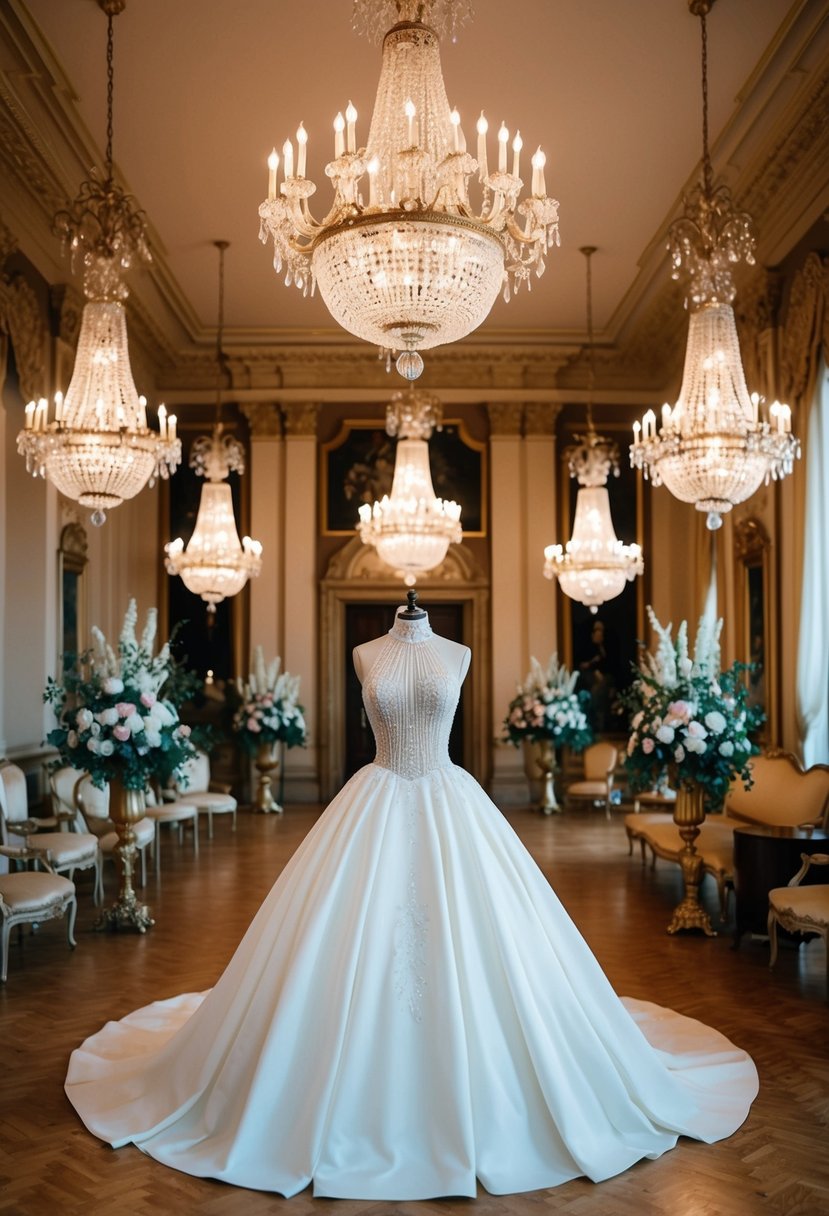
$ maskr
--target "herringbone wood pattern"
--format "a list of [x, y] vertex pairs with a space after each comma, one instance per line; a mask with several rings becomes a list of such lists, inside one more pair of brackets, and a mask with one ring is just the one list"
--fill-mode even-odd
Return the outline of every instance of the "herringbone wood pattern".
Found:
[[[578, 812], [547, 820], [525, 811], [511, 814], [511, 821], [555, 887], [619, 992], [668, 1005], [714, 1025], [751, 1052], [759, 1068], [762, 1089], [746, 1123], [729, 1141], [711, 1147], [683, 1139], [675, 1151], [598, 1186], [581, 1179], [549, 1192], [496, 1198], [481, 1191], [474, 1209], [481, 1216], [728, 1216], [818, 1216], [829, 1211], [827, 1010], [821, 943], [784, 950], [776, 972], [769, 974], [767, 944], [747, 939], [736, 954], [726, 934], [710, 941], [696, 935], [667, 936], [664, 929], [679, 890], [675, 867], [663, 866], [653, 874], [628, 855], [621, 821]], [[114, 1152], [86, 1132], [62, 1094], [69, 1051], [102, 1023], [160, 997], [210, 986], [233, 951], [268, 887], [314, 821], [314, 811], [290, 809], [282, 819], [241, 814], [236, 835], [221, 821], [195, 862], [190, 847], [166, 842], [161, 883], [146, 890], [158, 923], [146, 937], [94, 934], [92, 901], [81, 877], [76, 953], [69, 954], [60, 922], [44, 923], [35, 938], [13, 943], [8, 985], [0, 993], [3, 1081], [0, 1093], [0, 1214], [20, 1216], [156, 1216], [172, 1212], [206, 1216], [387, 1216], [454, 1216], [470, 1209], [468, 1199], [398, 1204], [314, 1200], [309, 1191], [289, 1201], [179, 1174], [145, 1157], [132, 1146]]]

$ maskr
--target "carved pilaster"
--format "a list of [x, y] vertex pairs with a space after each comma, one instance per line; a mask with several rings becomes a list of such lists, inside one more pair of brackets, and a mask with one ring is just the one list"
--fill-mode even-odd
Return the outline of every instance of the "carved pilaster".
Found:
[[253, 402], [255, 403], [242, 403], [239, 408], [248, 421], [252, 438], [256, 439], [282, 437], [282, 420], [277, 403]]
[[5, 223], [0, 216], [0, 270], [8, 258], [17, 246], [17, 240], [10, 228]]
[[25, 401], [45, 396], [49, 390], [45, 363], [48, 335], [48, 331], [34, 290], [22, 276], [16, 275], [9, 279], [0, 280], [0, 329], [9, 334], [17, 366], [21, 395]]
[[807, 257], [800, 271], [795, 276], [790, 293], [782, 347], [781, 370], [783, 397], [795, 411], [808, 409], [817, 373], [817, 354], [820, 347], [829, 348], [829, 258], [824, 259], [816, 252], [812, 252]]
[[56, 324], [57, 338], [72, 349], [76, 348], [79, 335], [83, 308], [85, 301], [83, 294], [71, 284], [55, 284], [50, 289], [50, 301]]
[[314, 402], [297, 402], [283, 404], [286, 436], [316, 436], [318, 404]]
[[519, 402], [496, 402], [487, 404], [490, 427], [490, 435], [516, 436], [521, 434], [522, 420], [524, 405]]
[[555, 434], [556, 421], [562, 407], [559, 403], [545, 402], [531, 402], [524, 405], [524, 436], [550, 436]]

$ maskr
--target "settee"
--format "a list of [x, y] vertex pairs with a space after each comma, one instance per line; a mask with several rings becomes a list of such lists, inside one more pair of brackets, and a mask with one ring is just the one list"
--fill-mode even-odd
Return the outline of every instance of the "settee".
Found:
[[[829, 819], [829, 765], [816, 765], [805, 771], [794, 756], [785, 751], [771, 750], [751, 758], [753, 784], [747, 789], [740, 779], [733, 782], [725, 798], [722, 813], [709, 815], [701, 826], [695, 845], [703, 863], [703, 872], [712, 876], [717, 885], [722, 919], [727, 919], [729, 891], [733, 888], [733, 829], [746, 823], [772, 827], [794, 827], [807, 824], [825, 828]], [[678, 828], [670, 812], [627, 813], [624, 821], [631, 855], [635, 841], [639, 841], [643, 864], [650, 849], [652, 869], [658, 857], [677, 864], [683, 845]]]

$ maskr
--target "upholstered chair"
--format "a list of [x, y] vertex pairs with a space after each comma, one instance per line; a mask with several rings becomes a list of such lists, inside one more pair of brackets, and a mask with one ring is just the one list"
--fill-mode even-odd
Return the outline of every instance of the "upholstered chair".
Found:
[[827, 953], [827, 997], [829, 997], [829, 882], [811, 885], [800, 885], [812, 866], [829, 866], [829, 854], [809, 854], [802, 853], [802, 866], [786, 887], [772, 889], [769, 893], [768, 931], [770, 940], [770, 967], [774, 967], [778, 954], [777, 931], [778, 924], [790, 932], [813, 933], [822, 936]]
[[598, 742], [585, 749], [583, 754], [584, 772], [584, 779], [568, 785], [565, 792], [565, 802], [578, 801], [587, 801], [596, 806], [604, 806], [606, 817], [610, 820], [610, 798], [614, 780], [614, 774], [618, 756], [618, 749], [613, 744], [606, 742]]
[[182, 774], [171, 791], [164, 791], [165, 798], [173, 797], [195, 805], [199, 812], [207, 815], [208, 823], [208, 838], [213, 839], [213, 825], [212, 820], [214, 815], [232, 814], [232, 831], [236, 830], [237, 801], [230, 793], [230, 787], [211, 780], [210, 761], [208, 755], [199, 749], [195, 755], [182, 767]]
[[74, 826], [74, 817], [55, 816], [47, 819], [29, 818], [26, 782], [22, 770], [14, 764], [8, 763], [0, 767], [0, 836], [3, 845], [11, 845], [11, 837], [20, 838], [38, 854], [44, 855], [55, 875], [68, 874], [71, 881], [75, 870], [94, 869], [93, 898], [96, 905], [102, 902], [101, 855], [97, 838], [90, 832], [40, 830], [65, 824], [67, 829]]
[[146, 802], [145, 815], [154, 825], [153, 851], [156, 877], [160, 876], [161, 838], [161, 827], [166, 824], [172, 829], [178, 831], [179, 843], [183, 843], [183, 830], [186, 823], [191, 821], [193, 828], [193, 838], [194, 858], [199, 855], [199, 830], [198, 811], [196, 805], [186, 797], [170, 802], [161, 801], [152, 787], [146, 790]]
[[74, 949], [76, 944], [73, 934], [77, 903], [74, 882], [54, 873], [49, 866], [43, 851], [25, 846], [2, 845], [0, 854], [19, 864], [36, 861], [46, 869], [35, 871], [29, 870], [0, 874], [0, 983], [6, 983], [7, 977], [10, 933], [12, 928], [27, 923], [35, 925], [43, 921], [68, 914], [67, 933], [70, 948]]

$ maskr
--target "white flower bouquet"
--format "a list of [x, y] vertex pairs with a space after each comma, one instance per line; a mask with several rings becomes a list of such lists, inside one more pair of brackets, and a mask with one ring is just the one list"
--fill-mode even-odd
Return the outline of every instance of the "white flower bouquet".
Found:
[[522, 684], [517, 685], [517, 696], [510, 702], [503, 726], [503, 740], [518, 746], [525, 740], [533, 742], [549, 740], [555, 747], [567, 746], [576, 751], [581, 751], [593, 741], [593, 734], [586, 711], [591, 701], [588, 692], [575, 692], [578, 673], [572, 673], [558, 661], [558, 655], [553, 653], [545, 670], [536, 658], [532, 658], [530, 671]]
[[144, 789], [151, 777], [165, 785], [195, 751], [189, 741], [190, 727], [180, 723], [175, 706], [161, 695], [172, 665], [168, 643], [153, 655], [157, 625], [157, 609], [150, 608], [140, 640], [136, 636], [137, 612], [134, 598], [129, 604], [115, 652], [99, 628], [92, 627], [93, 646], [79, 657], [74, 668], [65, 672], [62, 685], [50, 677], [42, 698], [53, 707], [58, 725], [47, 734], [47, 741], [57, 748], [61, 763], [89, 772], [95, 785], [101, 788], [111, 780], [120, 780], [127, 789]]
[[692, 658], [689, 652], [687, 622], [681, 622], [674, 641], [671, 624], [664, 628], [648, 606], [649, 619], [658, 638], [657, 654], [644, 653], [635, 680], [623, 699], [632, 716], [625, 765], [633, 792], [653, 787], [666, 776], [675, 789], [681, 782], [695, 782], [703, 787], [708, 807], [720, 806], [731, 781], [738, 776], [751, 785], [750, 756], [758, 750], [749, 737], [762, 720], [762, 711], [747, 705], [747, 690], [743, 675], [747, 667], [738, 663], [721, 672], [719, 639], [723, 623], [700, 620]]
[[282, 660], [278, 657], [266, 664], [262, 647], [257, 646], [254, 653], [253, 668], [247, 680], [237, 679], [237, 686], [241, 702], [234, 716], [233, 725], [247, 751], [256, 751], [262, 743], [284, 742], [288, 748], [306, 745], [307, 731], [303, 708], [298, 702], [300, 677], [280, 670]]

